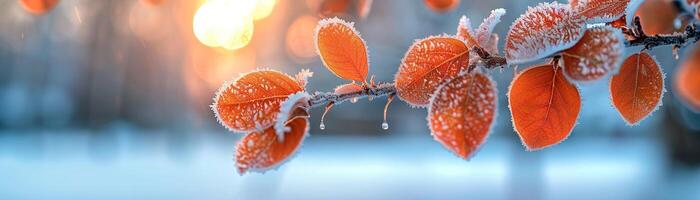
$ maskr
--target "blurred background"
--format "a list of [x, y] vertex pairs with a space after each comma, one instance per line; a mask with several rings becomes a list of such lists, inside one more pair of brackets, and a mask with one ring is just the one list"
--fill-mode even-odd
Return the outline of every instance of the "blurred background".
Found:
[[[369, 47], [371, 73], [381, 81], [392, 81], [401, 59], [414, 40], [443, 33], [454, 34], [460, 15], [467, 15], [475, 26], [495, 8], [505, 8], [508, 12], [496, 29], [503, 40], [510, 24], [529, 7], [540, 2], [529, 0], [465, 0], [453, 2], [447, 6], [427, 4], [419, 0], [234, 0], [236, 6], [226, 7], [209, 6], [209, 14], [202, 9], [210, 2], [202, 0], [123, 0], [101, 1], [79, 0], [40, 0], [38, 11], [22, 0], [0, 0], [0, 170], [0, 199], [467, 199], [700, 199], [700, 114], [692, 112], [680, 103], [670, 86], [679, 62], [668, 47], [653, 49], [667, 76], [663, 106], [638, 126], [628, 126], [610, 104], [607, 80], [579, 85], [583, 102], [579, 122], [570, 137], [559, 145], [537, 152], [527, 152], [512, 128], [505, 94], [515, 72], [511, 67], [489, 72], [498, 83], [499, 103], [495, 129], [480, 151], [468, 162], [451, 154], [429, 136], [425, 109], [413, 109], [398, 100], [390, 106], [388, 131], [380, 128], [385, 98], [336, 106], [326, 117], [326, 130], [318, 129], [321, 108], [313, 110], [310, 134], [296, 157], [278, 169], [262, 174], [237, 175], [233, 159], [234, 146], [241, 136], [227, 131], [217, 123], [209, 107], [215, 92], [224, 82], [256, 68], [270, 68], [293, 74], [307, 67], [315, 73], [308, 86], [309, 91], [330, 91], [345, 81], [333, 76], [320, 62], [313, 46], [313, 29], [321, 17], [337, 16], [354, 22]], [[217, 27], [238, 35], [225, 44], [209, 33]]]

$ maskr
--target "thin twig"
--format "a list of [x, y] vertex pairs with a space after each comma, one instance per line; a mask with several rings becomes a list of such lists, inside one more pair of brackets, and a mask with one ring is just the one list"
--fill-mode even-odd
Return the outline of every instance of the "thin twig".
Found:
[[310, 107], [315, 107], [324, 106], [330, 103], [339, 104], [357, 97], [358, 99], [371, 97], [372, 98], [386, 96], [396, 94], [396, 89], [393, 83], [382, 83], [384, 84], [379, 84], [375, 87], [365, 87], [363, 90], [355, 92], [342, 94], [338, 94], [331, 92], [316, 92], [309, 98], [308, 103]]
[[[667, 34], [659, 34], [651, 36], [645, 34], [637, 17], [634, 21], [634, 27], [625, 28], [634, 34], [630, 35], [633, 39], [625, 40], [625, 46], [630, 47], [643, 46], [647, 50], [655, 47], [662, 46], [673, 45], [677, 47], [684, 47], [690, 44], [700, 41], [700, 32], [694, 24], [688, 25], [683, 33]], [[356, 98], [379, 97], [391, 95], [398, 93], [393, 83], [385, 83], [374, 86], [373, 85], [366, 87], [362, 90], [357, 92], [342, 94], [337, 94], [330, 92], [317, 92], [312, 95], [308, 102], [311, 107], [317, 107], [326, 105], [330, 103], [337, 104]], [[492, 55], [479, 47], [475, 47], [471, 50], [479, 55], [479, 59], [478, 63], [483, 67], [487, 69], [491, 69], [499, 67], [504, 67], [508, 65], [506, 58], [498, 55]], [[468, 69], [470, 72], [478, 66], [471, 64]]]

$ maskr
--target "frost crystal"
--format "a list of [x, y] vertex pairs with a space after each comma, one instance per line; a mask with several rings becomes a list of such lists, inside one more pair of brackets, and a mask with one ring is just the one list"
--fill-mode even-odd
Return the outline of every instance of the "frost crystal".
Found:
[[454, 77], [459, 73], [468, 67], [469, 59], [469, 48], [462, 40], [452, 37], [444, 36], [438, 37], [431, 37], [418, 41], [411, 46], [404, 57], [397, 73], [395, 76], [395, 80], [398, 96], [403, 100], [413, 106], [427, 106], [430, 96], [443, 81]]
[[626, 13], [630, 0], [575, 0], [571, 1], [571, 5], [575, 12], [585, 17], [587, 23], [604, 23], [611, 22], [621, 17]]
[[515, 21], [511, 27], [506, 39], [505, 52], [509, 64], [516, 64], [532, 61], [546, 57], [557, 52], [568, 48], [574, 45], [583, 35], [585, 24], [582, 17], [575, 14], [569, 6], [570, 5], [555, 2], [551, 3], [542, 3], [535, 7], [528, 8], [527, 12]]
[[481, 47], [485, 48], [489, 52], [494, 54], [498, 54], [498, 34], [493, 34], [493, 30], [498, 23], [502, 20], [500, 18], [506, 13], [506, 9], [500, 8], [498, 9], [492, 10], [490, 15], [486, 18], [483, 21], [476, 31], [476, 38]]
[[565, 68], [565, 72], [568, 78], [579, 81], [590, 81], [599, 79], [607, 74], [616, 73], [622, 61], [625, 40], [622, 32], [618, 29], [607, 26], [603, 27], [598, 27], [587, 30], [583, 37], [576, 45], [569, 49], [565, 50], [562, 54], [562, 62]]
[[236, 132], [240, 132], [261, 131], [273, 125], [281, 102], [285, 100], [287, 96], [304, 90], [297, 81], [285, 74], [274, 70], [264, 69], [241, 75], [238, 79], [226, 83], [218, 90], [211, 107], [214, 112], [217, 119], [221, 124], [230, 130]]
[[288, 96], [286, 100], [281, 103], [279, 112], [277, 113], [277, 117], [274, 126], [275, 131], [278, 140], [283, 141], [285, 133], [288, 132], [286, 125], [287, 121], [293, 118], [291, 115], [296, 108], [304, 108], [308, 107], [308, 102], [309, 94], [305, 92], [299, 92]]
[[495, 83], [486, 75], [478, 71], [471, 73], [463, 73], [455, 78], [448, 81], [439, 87], [431, 98], [428, 117], [429, 127], [434, 138], [441, 143], [447, 148], [462, 158], [467, 159], [476, 152], [479, 147], [486, 139], [494, 121], [496, 110], [496, 90]]

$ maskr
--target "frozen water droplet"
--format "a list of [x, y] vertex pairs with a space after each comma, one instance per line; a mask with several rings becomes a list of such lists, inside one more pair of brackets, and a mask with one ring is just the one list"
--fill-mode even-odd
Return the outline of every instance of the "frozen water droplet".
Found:
[[319, 127], [321, 130], [325, 130], [325, 124], [323, 123], [322, 122], [319, 126]]
[[352, 104], [353, 103], [357, 103], [358, 101], [358, 99], [359, 98], [355, 97], [350, 100]]
[[389, 128], [389, 126], [387, 122], [383, 122], [381, 125], [383, 130], [388, 130]]
[[678, 18], [674, 19], [673, 24], [674, 28], [676, 29], [680, 29], [682, 25], [682, 18], [680, 17], [676, 17]]

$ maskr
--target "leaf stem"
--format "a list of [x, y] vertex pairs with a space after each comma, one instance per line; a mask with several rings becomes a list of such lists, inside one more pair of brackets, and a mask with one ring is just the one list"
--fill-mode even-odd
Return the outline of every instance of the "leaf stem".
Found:
[[[647, 35], [643, 32], [639, 18], [636, 17], [632, 28], [628, 28], [633, 34], [626, 34], [632, 38], [625, 41], [625, 46], [629, 47], [644, 46], [645, 50], [660, 46], [672, 45], [678, 47], [684, 47], [690, 44], [700, 41], [700, 32], [694, 24], [687, 25], [683, 33]], [[384, 83], [376, 85], [372, 84], [365, 87], [360, 91], [343, 94], [336, 94], [332, 92], [316, 92], [312, 94], [308, 101], [310, 107], [315, 107], [324, 106], [330, 103], [339, 104], [354, 98], [380, 97], [384, 96], [395, 95], [397, 91], [393, 83]], [[507, 59], [503, 56], [490, 54], [481, 47], [476, 46], [472, 48], [473, 52], [477, 53], [479, 59], [478, 64], [487, 69], [491, 69], [508, 66]], [[470, 72], [478, 66], [475, 64], [471, 64], [468, 69]]]

